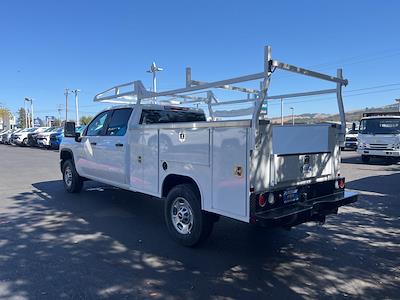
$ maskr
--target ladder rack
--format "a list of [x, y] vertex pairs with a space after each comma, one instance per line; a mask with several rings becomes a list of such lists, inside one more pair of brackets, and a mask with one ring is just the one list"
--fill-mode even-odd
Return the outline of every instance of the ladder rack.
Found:
[[[94, 97], [94, 102], [121, 103], [140, 104], [144, 101], [150, 101], [150, 103], [155, 103], [159, 102], [176, 104], [203, 103], [207, 105], [211, 119], [215, 120], [216, 116], [220, 115], [212, 109], [221, 105], [226, 105], [244, 103], [252, 104], [252, 109], [243, 109], [239, 110], [239, 114], [252, 115], [252, 127], [257, 133], [258, 129], [258, 122], [264, 102], [269, 100], [276, 99], [312, 96], [324, 94], [336, 94], [342, 128], [343, 142], [346, 125], [342, 94], [342, 87], [348, 85], [348, 80], [343, 78], [341, 69], [338, 69], [336, 76], [329, 75], [310, 70], [285, 63], [272, 59], [271, 48], [269, 45], [264, 48], [264, 67], [262, 72], [211, 82], [205, 82], [191, 79], [191, 68], [186, 68], [186, 87], [158, 92], [153, 92], [146, 89], [140, 80], [118, 85], [104, 91], [98, 94]], [[315, 78], [334, 83], [336, 88], [287, 94], [269, 96], [267, 94], [271, 78], [276, 69]], [[237, 100], [219, 101], [211, 89], [223, 89], [247, 94], [248, 98]], [[234, 84], [251, 81], [262, 80], [260, 84], [260, 89], [251, 89], [234, 85]], [[159, 101], [157, 98], [167, 98], [168, 99]], [[249, 97], [252, 94], [254, 98]], [[235, 115], [232, 112], [230, 116]]]

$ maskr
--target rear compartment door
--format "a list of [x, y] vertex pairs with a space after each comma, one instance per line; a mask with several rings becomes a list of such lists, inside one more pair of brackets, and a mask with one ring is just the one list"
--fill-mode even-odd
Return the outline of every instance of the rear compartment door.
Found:
[[337, 129], [330, 124], [323, 124], [321, 125], [307, 125], [285, 126], [274, 126], [272, 133], [273, 162], [271, 166], [272, 180], [273, 185], [283, 183], [288, 184], [291, 182], [296, 182], [307, 179], [323, 177], [334, 175], [334, 156], [336, 144], [336, 139]]
[[235, 128], [213, 128], [212, 175], [212, 208], [220, 212], [224, 215], [244, 220], [247, 215], [248, 194], [247, 179], [247, 128]]

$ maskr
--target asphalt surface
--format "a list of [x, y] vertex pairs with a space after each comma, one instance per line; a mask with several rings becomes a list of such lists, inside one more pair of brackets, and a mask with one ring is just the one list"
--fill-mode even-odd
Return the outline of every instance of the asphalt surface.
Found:
[[163, 201], [138, 194], [111, 188], [95, 182], [87, 182], [83, 193], [75, 195], [67, 194], [62, 185], [57, 152], [0, 145], [0, 299], [100, 299], [104, 298], [129, 299], [313, 299], [400, 299], [400, 164], [391, 164], [380, 161], [365, 165], [353, 151], [343, 153], [342, 174], [347, 177], [347, 187], [360, 193], [359, 201], [351, 206], [341, 208], [338, 215], [330, 216], [325, 225], [303, 224], [289, 231], [278, 229], [266, 230], [225, 218], [217, 223], [210, 238], [201, 248], [191, 249], [178, 246], [168, 236], [163, 219]]

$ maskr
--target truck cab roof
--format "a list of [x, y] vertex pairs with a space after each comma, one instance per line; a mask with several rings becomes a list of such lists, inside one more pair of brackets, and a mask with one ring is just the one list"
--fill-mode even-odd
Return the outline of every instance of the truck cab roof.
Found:
[[388, 115], [378, 115], [374, 116], [370, 116], [364, 117], [360, 120], [376, 119], [400, 119], [400, 116]]

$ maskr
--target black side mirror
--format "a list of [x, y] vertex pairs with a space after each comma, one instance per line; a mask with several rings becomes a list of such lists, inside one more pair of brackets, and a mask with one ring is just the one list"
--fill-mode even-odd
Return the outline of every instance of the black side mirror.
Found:
[[75, 135], [75, 141], [77, 142], [81, 142], [81, 133], [80, 132], [76, 132]]
[[67, 137], [71, 137], [75, 138], [76, 134], [75, 133], [75, 122], [66, 122], [64, 126], [64, 136]]

